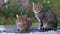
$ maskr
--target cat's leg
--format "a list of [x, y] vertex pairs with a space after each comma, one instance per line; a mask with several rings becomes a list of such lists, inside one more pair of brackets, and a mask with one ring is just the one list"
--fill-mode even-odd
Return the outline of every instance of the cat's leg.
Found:
[[43, 30], [43, 23], [41, 18], [40, 21], [40, 30]]
[[42, 30], [43, 28], [43, 23], [40, 18], [39, 20], [37, 17], [37, 19], [39, 23], [38, 29]]
[[43, 31], [43, 24], [40, 20], [39, 22], [39, 26], [38, 27], [39, 31]]
[[40, 24], [41, 26], [41, 22], [38, 22], [38, 29], [42, 28], [41, 27]]
[[38, 18], [37, 17], [38, 23], [38, 29], [42, 28], [41, 27], [40, 25], [41, 25], [40, 19]]
[[38, 25], [38, 29], [42, 29], [43, 27], [42, 28], [43, 24], [41, 21], [41, 19], [37, 18], [39, 24]]

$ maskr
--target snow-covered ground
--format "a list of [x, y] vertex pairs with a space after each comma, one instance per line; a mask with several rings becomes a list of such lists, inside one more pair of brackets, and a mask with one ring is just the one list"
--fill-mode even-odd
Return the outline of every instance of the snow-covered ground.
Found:
[[0, 27], [0, 34], [60, 34], [60, 29], [59, 29], [56, 31], [51, 30], [51, 31], [39, 32], [39, 29], [37, 27], [33, 27], [32, 30], [28, 31], [30, 32], [22, 33], [17, 33], [17, 28], [16, 27], [12, 28], [10, 28], [6, 29], [2, 24]]

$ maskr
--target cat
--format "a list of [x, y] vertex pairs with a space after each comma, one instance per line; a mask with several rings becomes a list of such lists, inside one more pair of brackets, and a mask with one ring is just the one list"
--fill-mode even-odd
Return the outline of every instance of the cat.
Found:
[[25, 32], [29, 31], [30, 27], [31, 29], [32, 23], [29, 18], [28, 19], [26, 15], [20, 15], [22, 16], [16, 15], [17, 19], [16, 21], [16, 25], [18, 30], [18, 32]]
[[35, 15], [35, 16], [39, 23], [39, 29], [46, 30], [57, 30], [57, 24], [58, 26], [57, 18], [56, 14], [50, 10], [45, 8], [38, 2], [39, 3], [32, 3], [32, 8], [33, 12]]

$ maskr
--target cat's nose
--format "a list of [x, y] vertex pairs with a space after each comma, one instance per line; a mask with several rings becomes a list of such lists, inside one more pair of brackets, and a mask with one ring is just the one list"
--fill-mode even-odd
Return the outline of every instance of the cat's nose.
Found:
[[36, 10], [35, 8], [34, 10]]

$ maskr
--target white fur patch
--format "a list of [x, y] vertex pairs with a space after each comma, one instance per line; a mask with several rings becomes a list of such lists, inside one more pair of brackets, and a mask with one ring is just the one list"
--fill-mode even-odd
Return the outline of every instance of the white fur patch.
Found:
[[17, 19], [19, 17], [17, 13], [16, 15]]

